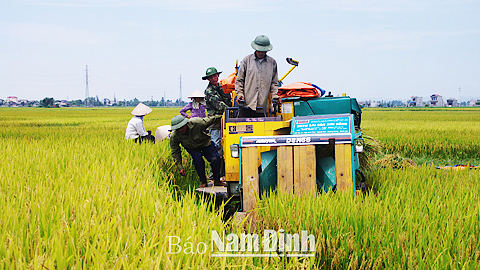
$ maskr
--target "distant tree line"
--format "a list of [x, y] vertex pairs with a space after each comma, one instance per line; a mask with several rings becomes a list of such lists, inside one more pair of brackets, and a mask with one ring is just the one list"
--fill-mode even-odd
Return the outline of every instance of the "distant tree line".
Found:
[[46, 97], [40, 102], [40, 107], [51, 108], [55, 106], [54, 98], [50, 98]]
[[132, 107], [136, 106], [141, 102], [148, 106], [153, 107], [181, 106], [186, 106], [187, 102], [177, 99], [176, 101], [168, 100], [163, 99], [159, 101], [149, 100], [145, 101], [141, 101], [136, 98], [132, 99], [134, 100], [112, 101], [107, 98], [100, 100], [97, 95], [96, 97], [89, 97], [84, 100], [80, 100], [82, 99], [68, 101], [54, 100], [54, 98], [45, 97], [44, 99], [39, 102], [39, 107], [49, 108], [60, 107], [96, 107], [119, 106], [123, 107], [125, 106]]

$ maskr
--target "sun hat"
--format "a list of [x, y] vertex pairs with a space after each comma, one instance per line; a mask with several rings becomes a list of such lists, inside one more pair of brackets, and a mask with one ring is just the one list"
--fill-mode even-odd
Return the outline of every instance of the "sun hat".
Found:
[[184, 117], [185, 116], [179, 115], [175, 115], [171, 120], [171, 130], [176, 130], [182, 127], [187, 123], [188, 123], [189, 119]]
[[165, 125], [163, 126], [157, 127], [155, 134], [155, 140], [157, 141], [161, 141], [165, 139], [165, 138], [169, 138], [171, 127], [170, 125]]
[[194, 98], [196, 97], [205, 98], [205, 94], [201, 91], [197, 89], [198, 90], [196, 90], [189, 95], [188, 98]]
[[252, 41], [251, 45], [253, 49], [257, 51], [266, 52], [272, 50], [273, 48], [268, 37], [264, 35], [260, 35], [256, 37], [254, 41]]
[[143, 103], [139, 103], [132, 111], [131, 114], [137, 116], [143, 116], [148, 114], [152, 112], [152, 109], [144, 104]]
[[220, 71], [219, 73], [215, 67], [208, 67], [206, 71], [206, 75], [202, 77], [202, 80], [207, 80], [209, 76], [216, 74], [221, 74], [222, 72]]

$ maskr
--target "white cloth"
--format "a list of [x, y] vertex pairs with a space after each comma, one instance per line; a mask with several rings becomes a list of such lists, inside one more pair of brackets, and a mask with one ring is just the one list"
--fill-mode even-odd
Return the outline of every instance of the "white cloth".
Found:
[[198, 103], [193, 97], [192, 99], [192, 108], [196, 110], [198, 110], [200, 107], [200, 103]]
[[144, 125], [143, 116], [133, 116], [131, 120], [129, 122], [126, 129], [125, 137], [127, 140], [130, 139], [135, 139], [139, 137], [140, 136], [145, 136], [148, 134], [145, 129]]
[[169, 125], [165, 125], [163, 126], [157, 127], [155, 134], [155, 140], [157, 141], [161, 141], [165, 139], [165, 138], [169, 139], [170, 138], [170, 134], [171, 126]]

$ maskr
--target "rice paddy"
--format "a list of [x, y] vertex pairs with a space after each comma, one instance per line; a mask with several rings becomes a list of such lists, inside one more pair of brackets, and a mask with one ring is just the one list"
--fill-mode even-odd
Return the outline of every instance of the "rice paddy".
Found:
[[[440, 170], [434, 166], [461, 164], [480, 165], [480, 110], [476, 108], [412, 110], [366, 109], [362, 115], [362, 126], [365, 133], [378, 140], [382, 150], [376, 158], [392, 155], [414, 160], [416, 165], [397, 168], [373, 165], [366, 173], [367, 180], [373, 188], [370, 193], [353, 198], [347, 194], [319, 194], [307, 196], [275, 195], [263, 199], [258, 209], [257, 231], [269, 229], [295, 233], [305, 230], [316, 236], [315, 257], [295, 258], [280, 257], [262, 258], [243, 257], [237, 258], [213, 257], [210, 245], [213, 230], [237, 233], [244, 231], [244, 227], [224, 217], [224, 207], [194, 194], [193, 189], [200, 184], [187, 153], [184, 160], [187, 176], [180, 177], [170, 156], [168, 141], [140, 145], [125, 141], [124, 135], [131, 108], [59, 109], [24, 108], [0, 108], [0, 147], [2, 154], [0, 179], [0, 268], [5, 269], [320, 269], [477, 269], [480, 264], [480, 169], [454, 171]], [[145, 127], [154, 133], [157, 126], [169, 124], [171, 117], [178, 113], [179, 108], [156, 109], [145, 117]], [[171, 244], [172, 237], [178, 237], [181, 251], [177, 252]]]

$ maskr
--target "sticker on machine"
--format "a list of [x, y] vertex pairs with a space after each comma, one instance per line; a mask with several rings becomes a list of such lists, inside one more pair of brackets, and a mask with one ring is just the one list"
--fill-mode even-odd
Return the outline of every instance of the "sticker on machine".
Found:
[[293, 103], [289, 102], [290, 103], [286, 103], [282, 104], [282, 112], [288, 114], [294, 113], [293, 112]]
[[249, 133], [253, 133], [253, 125], [237, 125], [235, 126], [229, 126], [229, 134], [238, 134]]

